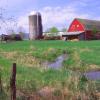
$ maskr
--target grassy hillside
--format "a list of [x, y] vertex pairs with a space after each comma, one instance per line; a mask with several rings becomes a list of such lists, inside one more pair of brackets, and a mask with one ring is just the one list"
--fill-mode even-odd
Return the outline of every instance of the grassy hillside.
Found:
[[[82, 79], [78, 76], [72, 72], [74, 70], [78, 72], [82, 72], [90, 70], [96, 70], [100, 69], [100, 41], [87, 41], [75, 42], [55, 41], [23, 41], [21, 42], [1, 43], [0, 44], [0, 71], [2, 76], [2, 80], [3, 86], [6, 90], [9, 86], [9, 83], [11, 68], [13, 62], [16, 62], [17, 64], [17, 87], [18, 89], [33, 90], [38, 90], [46, 86], [54, 87], [58, 89], [62, 89], [63, 86], [69, 88], [70, 91], [72, 91], [72, 94], [79, 92], [78, 90], [82, 91], [79, 88], [83, 87], [85, 92], [87, 87], [84, 87], [93, 83], [90, 83], [90, 81], [83, 84], [81, 84], [81, 81], [85, 80], [83, 79]], [[45, 69], [45, 62], [47, 61], [51, 62], [55, 60], [59, 55], [64, 54], [62, 53], [67, 53], [68, 57], [68, 61], [67, 58], [63, 63], [63, 65], [61, 69], [57, 70], [49, 69]], [[88, 86], [88, 91], [90, 91], [90, 87]], [[76, 81], [76, 83], [73, 82]]]

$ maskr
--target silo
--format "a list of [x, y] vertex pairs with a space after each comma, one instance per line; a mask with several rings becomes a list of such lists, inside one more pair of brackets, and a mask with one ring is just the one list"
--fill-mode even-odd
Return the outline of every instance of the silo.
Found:
[[30, 40], [41, 39], [42, 37], [42, 21], [41, 14], [37, 12], [32, 14], [29, 16], [29, 36]]

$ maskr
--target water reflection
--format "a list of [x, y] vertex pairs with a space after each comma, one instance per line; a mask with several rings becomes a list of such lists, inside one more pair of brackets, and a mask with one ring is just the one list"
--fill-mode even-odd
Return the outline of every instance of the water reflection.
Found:
[[58, 57], [57, 58], [54, 62], [48, 64], [48, 67], [51, 68], [57, 69], [63, 66], [62, 65], [62, 64], [65, 59], [67, 59], [67, 56], [68, 55], [64, 54]]

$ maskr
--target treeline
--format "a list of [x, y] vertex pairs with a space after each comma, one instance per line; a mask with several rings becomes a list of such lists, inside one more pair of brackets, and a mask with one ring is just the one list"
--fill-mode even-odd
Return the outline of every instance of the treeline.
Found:
[[4, 41], [8, 42], [9, 41], [22, 41], [23, 40], [23, 36], [22, 38], [21, 34], [12, 34], [8, 35], [2, 34], [0, 37], [1, 42]]

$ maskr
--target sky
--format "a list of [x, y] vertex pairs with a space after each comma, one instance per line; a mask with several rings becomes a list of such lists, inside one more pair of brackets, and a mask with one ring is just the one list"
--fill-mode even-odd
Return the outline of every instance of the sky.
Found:
[[[100, 1], [98, 0], [0, 0], [0, 11], [1, 13], [1, 8], [3, 8], [2, 13], [5, 18], [13, 17], [17, 24], [17, 27], [23, 27], [26, 32], [29, 32], [28, 17], [30, 14], [31, 13], [35, 11], [40, 12], [42, 16], [43, 30], [45, 31], [49, 28], [54, 26], [58, 28], [60, 31], [63, 28], [68, 28], [70, 24], [74, 18], [83, 18], [87, 19], [100, 20]], [[11, 26], [10, 23], [9, 26]], [[1, 32], [1, 28], [0, 29]], [[12, 25], [13, 27], [13, 24]], [[1, 27], [1, 24], [0, 26]]]

